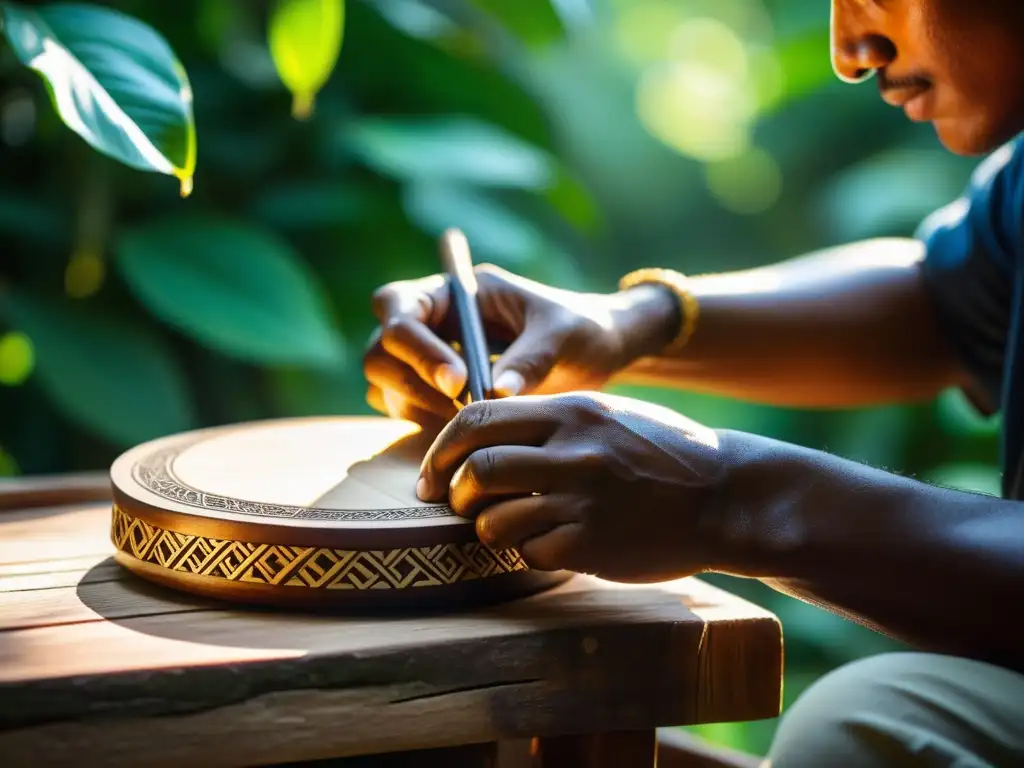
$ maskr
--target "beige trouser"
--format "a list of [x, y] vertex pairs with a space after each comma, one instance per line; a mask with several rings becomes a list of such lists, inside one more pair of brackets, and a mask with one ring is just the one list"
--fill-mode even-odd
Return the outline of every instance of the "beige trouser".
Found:
[[817, 681], [784, 714], [765, 765], [774, 768], [875, 768], [893, 766], [949, 768], [1024, 768], [1024, 675], [971, 660], [920, 653], [894, 653], [873, 657], [844, 666]]

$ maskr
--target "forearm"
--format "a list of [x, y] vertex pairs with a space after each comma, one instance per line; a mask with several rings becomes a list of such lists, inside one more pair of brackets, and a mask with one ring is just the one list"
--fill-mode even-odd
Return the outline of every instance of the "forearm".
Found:
[[[698, 328], [690, 342], [677, 357], [645, 357], [628, 366], [612, 380], [616, 383], [667, 385], [782, 406], [817, 407], [844, 407], [928, 399], [947, 386], [959, 383], [955, 364], [938, 331], [918, 272], [922, 246], [913, 240], [877, 240], [836, 248], [760, 269], [693, 278], [692, 284], [701, 306]], [[645, 336], [673, 309], [664, 293], [661, 305], [648, 293], [635, 334]]]
[[954, 653], [1024, 669], [1024, 641], [1019, 630], [1019, 609], [1024, 603], [1024, 503], [939, 488], [819, 452], [736, 433], [723, 432], [723, 443], [731, 469], [720, 507], [714, 512], [715, 539], [721, 546], [721, 559], [715, 570], [761, 580], [779, 590], [817, 604], [918, 647], [937, 652]]

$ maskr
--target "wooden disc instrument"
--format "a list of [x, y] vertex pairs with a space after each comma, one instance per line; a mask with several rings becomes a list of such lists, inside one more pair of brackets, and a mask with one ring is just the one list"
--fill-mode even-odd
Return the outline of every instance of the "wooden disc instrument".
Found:
[[273, 420], [199, 430], [161, 438], [132, 448], [120, 456], [110, 468], [114, 501], [111, 532], [118, 562], [141, 577], [183, 591], [237, 602], [346, 608], [455, 607], [501, 601], [537, 592], [568, 579], [569, 574], [530, 570], [515, 550], [493, 551], [478, 540], [472, 522], [455, 515], [447, 505], [423, 503], [414, 492], [421, 460], [433, 436], [410, 422], [378, 417], [326, 417]]

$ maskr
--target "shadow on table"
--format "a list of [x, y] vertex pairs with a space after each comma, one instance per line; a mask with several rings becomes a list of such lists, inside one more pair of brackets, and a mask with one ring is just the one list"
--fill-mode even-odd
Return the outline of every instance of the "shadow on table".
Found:
[[[653, 586], [624, 588], [594, 586], [603, 583], [586, 576], [572, 576], [566, 582], [528, 597], [462, 607], [450, 605], [440, 608], [291, 609], [237, 604], [196, 596], [153, 584], [117, 566], [113, 558], [106, 558], [87, 572], [75, 589], [81, 603], [103, 619], [141, 633], [173, 640], [240, 648], [269, 648], [305, 651], [350, 635], [353, 642], [372, 646], [367, 633], [376, 633], [390, 645], [422, 643], [428, 635], [457, 637], [461, 635], [510, 635], [571, 628], [576, 634], [581, 627], [606, 625], [611, 614], [621, 626], [664, 622], [667, 615], [677, 614], [681, 623], [695, 618], [681, 597]], [[110, 578], [112, 568], [118, 576]]]
[[[374, 613], [311, 612], [236, 606], [184, 594], [149, 583], [125, 571], [114, 581], [88, 584], [88, 576], [77, 586], [78, 599], [98, 616], [136, 634], [201, 647], [177, 648], [140, 643], [140, 651], [151, 648], [156, 666], [172, 671], [184, 664], [183, 676], [143, 674], [147, 696], [183, 697], [186, 709], [201, 687], [204, 708], [302, 690], [315, 690], [342, 713], [368, 706], [414, 713], [435, 708], [471, 706], [504, 738], [522, 738], [536, 733], [648, 729], [652, 717], [687, 723], [694, 717], [691, 687], [698, 674], [698, 650], [704, 641], [704, 623], [684, 603], [684, 596], [658, 586], [618, 588], [581, 575], [547, 591], [502, 604], [463, 610]], [[202, 657], [202, 687], [188, 682], [192, 656]]]

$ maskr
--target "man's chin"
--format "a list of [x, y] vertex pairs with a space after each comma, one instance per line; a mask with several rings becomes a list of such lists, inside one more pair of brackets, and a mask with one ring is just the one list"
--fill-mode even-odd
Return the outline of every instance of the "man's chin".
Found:
[[933, 120], [933, 125], [940, 143], [949, 151], [954, 154], [967, 157], [973, 157], [985, 155], [997, 149], [1012, 138], [1020, 131], [1020, 127], [1012, 129], [996, 129], [991, 125], [975, 120], [967, 120], [948, 118]]

